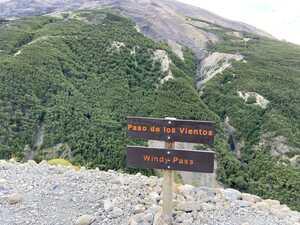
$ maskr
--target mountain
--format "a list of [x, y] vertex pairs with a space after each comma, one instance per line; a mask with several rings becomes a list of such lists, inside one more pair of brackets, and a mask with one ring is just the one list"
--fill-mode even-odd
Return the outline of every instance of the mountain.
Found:
[[[126, 139], [126, 115], [161, 117], [169, 116], [178, 118], [215, 121], [218, 132], [214, 146], [195, 146], [199, 148], [216, 150], [218, 163], [218, 181], [225, 185], [266, 198], [275, 198], [295, 209], [300, 209], [300, 140], [299, 93], [300, 79], [300, 46], [281, 42], [250, 26], [226, 20], [200, 9], [179, 3], [148, 1], [98, 1], [93, 3], [80, 1], [32, 1], [26, 2], [7, 1], [1, 5], [3, 19], [0, 28], [0, 158], [16, 157], [21, 160], [34, 159], [38, 160], [61, 157], [68, 158], [77, 164], [104, 169], [125, 169], [125, 144], [147, 144]], [[103, 9], [71, 11], [80, 7], [92, 7], [101, 5]], [[6, 17], [29, 15], [13, 21]], [[142, 171], [150, 175], [154, 171]], [[48, 15], [29, 16], [44, 13]], [[27, 9], [21, 13], [19, 9]]]
[[219, 40], [218, 36], [210, 32], [196, 27], [207, 28], [217, 26], [221, 26], [233, 30], [253, 33], [264, 36], [271, 37], [269, 34], [254, 27], [246, 24], [229, 20], [221, 17], [202, 9], [171, 0], [81, 0], [68, 0], [66, 1], [52, 0], [43, 1], [39, 0], [26, 0], [22, 1], [14, 0], [10, 0], [0, 3], [0, 18], [15, 17], [19, 17], [73, 10], [83, 9], [110, 8], [120, 10], [123, 14], [132, 18], [137, 25], [140, 31], [147, 36], [157, 40], [173, 43], [174, 47], [180, 48], [179, 44], [193, 49], [199, 57], [202, 57], [204, 48], [211, 43], [215, 43]]

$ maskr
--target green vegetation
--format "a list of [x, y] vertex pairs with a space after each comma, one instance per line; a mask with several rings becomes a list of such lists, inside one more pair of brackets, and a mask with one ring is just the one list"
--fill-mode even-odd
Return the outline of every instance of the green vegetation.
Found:
[[[263, 197], [277, 199], [295, 209], [300, 209], [300, 171], [290, 165], [288, 160], [283, 161], [279, 158], [271, 157], [269, 145], [259, 145], [263, 134], [269, 134], [271, 142], [274, 137], [282, 136], [287, 139], [287, 143], [292, 150], [286, 156], [300, 154], [296, 149], [300, 150], [300, 94], [299, 90], [300, 84], [300, 46], [259, 37], [249, 34], [243, 34], [243, 38], [231, 37], [229, 31], [218, 30], [217, 33], [222, 33], [223, 41], [212, 48], [213, 51], [244, 55], [246, 62], [233, 62], [233, 66], [207, 83], [203, 91], [202, 99], [223, 121], [227, 115], [230, 119], [230, 124], [237, 129], [237, 138], [242, 144], [240, 162], [226, 166], [225, 171], [231, 170], [231, 176], [224, 178], [220, 177], [223, 183], [241, 190], [259, 195]], [[238, 95], [238, 91], [245, 92], [255, 92], [270, 101], [266, 109], [254, 104], [257, 100], [253, 97], [249, 97], [246, 102]]]
[[59, 166], [71, 167], [72, 168], [76, 171], [78, 171], [82, 168], [81, 167], [73, 165], [71, 162], [65, 159], [59, 158], [54, 159], [48, 160], [48, 164], [50, 165]]
[[68, 166], [72, 166], [72, 163], [67, 160], [63, 159], [52, 159], [47, 162], [51, 165], [57, 165]]
[[[72, 163], [103, 169], [125, 169], [125, 147], [128, 142], [125, 131], [126, 125], [126, 116], [154, 116], [159, 117], [172, 116], [180, 118], [197, 119], [202, 120], [206, 119], [218, 121], [218, 117], [207, 108], [200, 98], [193, 86], [193, 77], [196, 67], [195, 60], [190, 49], [183, 50], [187, 60], [183, 61], [176, 57], [164, 43], [156, 43], [137, 32], [131, 20], [110, 12], [98, 11], [82, 11], [71, 15], [65, 14], [63, 19], [43, 16], [28, 18], [12, 22], [7, 26], [2, 26], [0, 34], [0, 71], [0, 131], [1, 135], [0, 144], [0, 158], [9, 158], [13, 155], [20, 159], [26, 157], [25, 145], [29, 145], [38, 160], [45, 158], [45, 151], [60, 143], [66, 144], [72, 149]], [[159, 62], [153, 60], [153, 52], [157, 49], [163, 49], [167, 51], [173, 61], [172, 70], [176, 79], [160, 84], [163, 76]], [[42, 145], [37, 144], [43, 135]]]

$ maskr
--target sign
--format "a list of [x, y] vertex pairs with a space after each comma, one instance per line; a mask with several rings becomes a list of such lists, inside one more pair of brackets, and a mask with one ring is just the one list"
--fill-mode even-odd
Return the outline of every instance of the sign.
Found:
[[162, 169], [184, 171], [188, 171], [208, 173], [213, 173], [214, 169], [214, 152], [210, 151], [181, 150], [174, 149], [150, 148], [145, 147], [127, 146], [127, 166], [135, 168], [139, 168]]
[[162, 196], [163, 203], [162, 208], [162, 221], [167, 224], [171, 224], [173, 204], [173, 188], [174, 170], [181, 171], [185, 171], [209, 173], [214, 173], [214, 152], [210, 151], [180, 150], [175, 149], [175, 141], [185, 142], [213, 144], [215, 134], [214, 123], [209, 121], [178, 120], [175, 118], [168, 118], [162, 119], [135, 117], [127, 117], [127, 133], [129, 138], [148, 139], [165, 141], [165, 148], [154, 148], [131, 146], [127, 146], [127, 166], [135, 168], [156, 169], [163, 169], [164, 179], [163, 181]]
[[178, 120], [160, 119], [151, 118], [133, 117], [127, 117], [127, 131], [128, 137], [132, 138], [168, 141], [176, 141], [183, 142], [200, 143], [213, 144], [215, 134], [214, 123], [207, 121]]

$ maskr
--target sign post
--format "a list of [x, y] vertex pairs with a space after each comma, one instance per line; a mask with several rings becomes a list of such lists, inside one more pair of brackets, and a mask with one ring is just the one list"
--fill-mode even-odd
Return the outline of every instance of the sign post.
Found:
[[[173, 206], [173, 191], [174, 175], [174, 171], [169, 169], [170, 170], [164, 170], [163, 173], [164, 177], [163, 181], [162, 200], [163, 200], [162, 204], [162, 214], [163, 220], [167, 223], [171, 223], [172, 214]], [[175, 149], [175, 141], [166, 141], [165, 144], [165, 148], [168, 149]], [[165, 119], [170, 121], [168, 122], [171, 126], [172, 121], [177, 119], [175, 118], [166, 118]], [[169, 153], [168, 151], [167, 154]]]
[[157, 119], [153, 118], [129, 117], [127, 119], [127, 131], [128, 137], [147, 140], [160, 140], [165, 142], [165, 148], [154, 148], [131, 146], [127, 146], [127, 166], [135, 168], [141, 168], [162, 169], [164, 177], [162, 191], [162, 198], [163, 202], [162, 209], [162, 219], [165, 224], [170, 224], [172, 220], [174, 170], [185, 171], [189, 171], [209, 173], [213, 173], [214, 169], [214, 152], [210, 151], [186, 150], [179, 150], [175, 149], [175, 145], [176, 141], [183, 142], [213, 144], [215, 132], [214, 123], [209, 121], [178, 120], [174, 118]]
[[[163, 183], [162, 198], [163, 202], [162, 204], [163, 218], [166, 222], [170, 222], [171, 221], [173, 205], [173, 189], [174, 175], [174, 171], [172, 170], [164, 170], [163, 172], [164, 178]], [[167, 142], [165, 143], [166, 149], [174, 149], [175, 147], [175, 142]]]

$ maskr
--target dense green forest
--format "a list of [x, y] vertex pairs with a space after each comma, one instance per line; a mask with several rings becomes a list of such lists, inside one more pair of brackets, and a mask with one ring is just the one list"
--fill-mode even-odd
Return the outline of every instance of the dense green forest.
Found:
[[[223, 39], [219, 44], [211, 46], [210, 51], [237, 53], [244, 55], [247, 63], [234, 62], [232, 67], [205, 84], [201, 97], [195, 86], [196, 60], [190, 49], [184, 49], [184, 61], [177, 57], [165, 43], [157, 43], [137, 32], [135, 25], [131, 20], [108, 11], [80, 11], [73, 13], [66, 13], [59, 17], [42, 16], [30, 17], [14, 21], [1, 21], [0, 26], [0, 158], [7, 158], [15, 157], [20, 160], [31, 156], [38, 161], [50, 157], [49, 152], [71, 150], [70, 159], [73, 163], [103, 169], [125, 169], [125, 145], [138, 142], [127, 140], [125, 129], [126, 125], [126, 115], [162, 117], [169, 116], [185, 119], [211, 120], [216, 122], [217, 132], [216, 142], [213, 147], [217, 153], [218, 163], [218, 178], [224, 184], [268, 198], [275, 198], [295, 209], [300, 209], [300, 170], [289, 165], [289, 161], [270, 156], [268, 149], [261, 148], [258, 144], [263, 133], [271, 133], [274, 137], [281, 134], [288, 139], [288, 143], [295, 149], [300, 147], [299, 92], [297, 88], [300, 84], [300, 47], [285, 43], [245, 34], [250, 40], [246, 43], [228, 35], [221, 29], [211, 30]], [[237, 129], [239, 139], [245, 142], [240, 160], [230, 151], [223, 127], [224, 116], [229, 116], [231, 124]], [[172, 61], [171, 70], [174, 78], [161, 84], [161, 79], [166, 76], [161, 70], [161, 63], [153, 58], [156, 49], [165, 50]], [[250, 91], [259, 93], [271, 101], [266, 110], [254, 105], [249, 101], [245, 102], [237, 95], [237, 91]], [[57, 150], [58, 144], [63, 144], [64, 148]], [[291, 151], [289, 157], [298, 153]]]
[[[94, 11], [95, 12], [83, 11], [69, 15], [64, 13], [63, 18], [56, 18], [44, 16], [28, 18], [1, 25], [0, 40], [0, 97], [1, 101], [0, 128], [1, 135], [0, 144], [0, 158], [16, 157], [22, 159], [26, 156], [25, 145], [30, 146], [37, 161], [47, 156], [43, 150], [52, 148], [60, 143], [65, 144], [72, 150], [72, 161], [87, 166], [97, 166], [102, 169], [115, 169], [124, 168], [125, 147], [127, 142], [125, 130], [126, 124], [126, 116], [154, 116], [159, 117], [172, 116], [180, 118], [218, 120], [217, 116], [209, 110], [201, 100], [193, 85], [193, 77], [196, 67], [194, 56], [190, 50], [185, 49], [184, 53], [187, 58], [184, 62], [173, 54], [171, 50], [164, 43], [156, 43], [136, 31], [135, 24], [128, 19], [110, 12]], [[161, 72], [160, 61], [154, 60], [153, 53], [157, 49], [162, 49], [167, 52], [174, 63], [171, 68], [175, 79], [161, 84], [160, 80], [166, 75]], [[43, 142], [40, 147], [36, 143], [41, 131], [43, 135]]]

